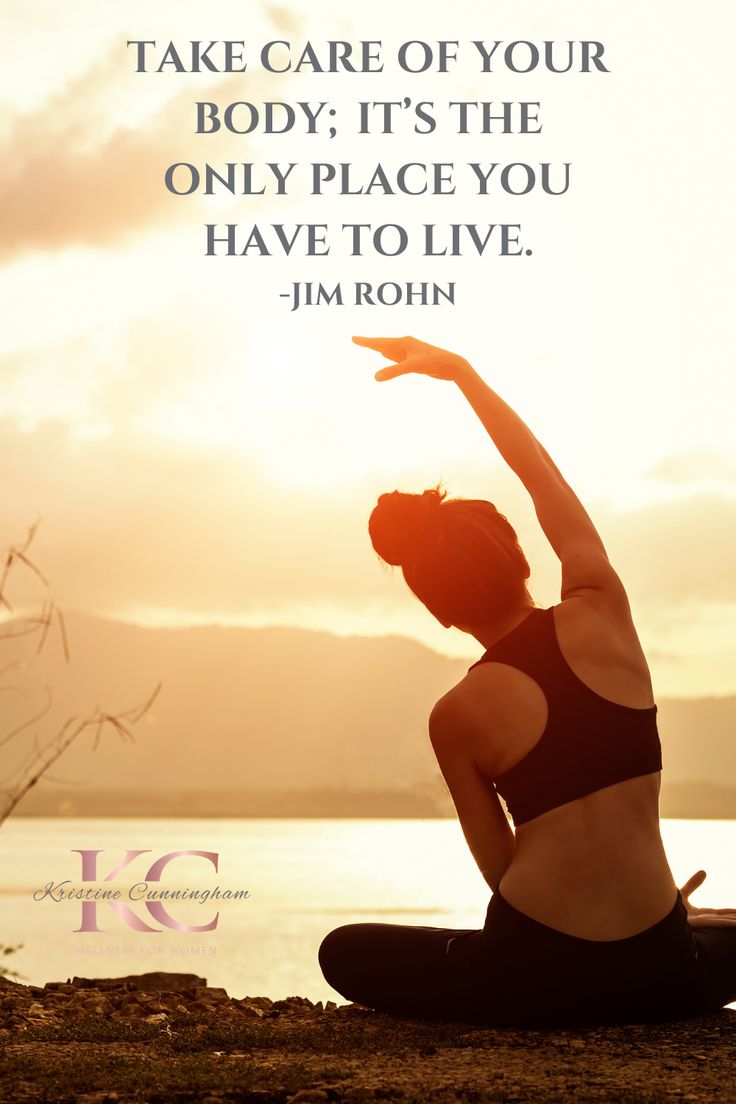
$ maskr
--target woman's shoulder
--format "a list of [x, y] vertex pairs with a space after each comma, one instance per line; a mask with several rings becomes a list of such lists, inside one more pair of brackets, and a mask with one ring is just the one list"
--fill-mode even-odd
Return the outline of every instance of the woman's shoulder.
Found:
[[529, 675], [518, 668], [504, 662], [490, 661], [476, 666], [435, 703], [429, 718], [429, 732], [433, 742], [451, 742], [463, 737], [474, 748], [476, 763], [490, 775], [500, 771], [509, 751], [518, 745], [524, 747], [538, 739], [546, 724], [548, 713], [548, 704], [541, 686]]
[[653, 691], [650, 671], [628, 601], [610, 601], [610, 597], [593, 592], [564, 599], [550, 609], [556, 643], [567, 665], [580, 681], [602, 697], [635, 708], [643, 708], [653, 704]]

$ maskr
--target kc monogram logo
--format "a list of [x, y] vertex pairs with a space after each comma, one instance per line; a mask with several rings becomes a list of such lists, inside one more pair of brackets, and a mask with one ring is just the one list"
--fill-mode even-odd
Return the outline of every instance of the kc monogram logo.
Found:
[[[82, 882], [111, 882], [137, 858], [144, 854], [149, 854], [150, 850], [127, 850], [122, 860], [102, 879], [98, 875], [97, 857], [105, 852], [101, 850], [71, 849], [76, 853], [80, 853], [82, 860]], [[208, 861], [217, 872], [219, 855], [214, 852], [195, 850], [177, 850], [163, 855], [151, 864], [143, 878], [134, 887], [144, 896], [149, 882], [160, 882], [163, 872], [174, 859], [184, 856], [196, 856]], [[160, 900], [144, 901], [150, 917], [164, 927], [172, 930], [194, 932], [214, 930], [218, 925], [219, 911], [209, 923], [196, 925], [182, 923], [171, 916]], [[149, 924], [128, 905], [119, 900], [104, 900], [130, 928], [140, 932], [157, 932], [163, 930]], [[97, 906], [99, 902], [95, 900], [83, 900], [82, 905], [82, 924], [75, 932], [98, 932], [106, 930], [98, 926]]]

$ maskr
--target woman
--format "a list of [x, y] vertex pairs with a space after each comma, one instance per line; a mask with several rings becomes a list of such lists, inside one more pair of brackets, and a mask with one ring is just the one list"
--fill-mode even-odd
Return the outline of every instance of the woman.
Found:
[[[325, 979], [348, 1000], [395, 1014], [519, 1025], [666, 1020], [717, 1009], [736, 999], [736, 909], [697, 909], [688, 899], [706, 875], [700, 870], [678, 891], [665, 855], [658, 824], [661, 755], [650, 675], [632, 619], [626, 592], [587, 513], [543, 447], [516, 413], [487, 386], [464, 358], [412, 338], [354, 338], [355, 343], [380, 352], [392, 362], [375, 373], [379, 381], [414, 372], [454, 383], [472, 406], [503, 457], [530, 493], [541, 526], [561, 563], [561, 602], [549, 608], [536, 607], [526, 586], [530, 568], [510, 524], [488, 501], [448, 499], [437, 487], [420, 495], [382, 494], [368, 524], [374, 548], [387, 563], [401, 566], [408, 586], [445, 627], [455, 626], [476, 638], [486, 650], [461, 681], [436, 703], [429, 718], [429, 735], [470, 850], [492, 893], [483, 928], [476, 931], [371, 923], [348, 924], [327, 934], [318, 955]], [[516, 828], [510, 826], [498, 796], [504, 797]]]

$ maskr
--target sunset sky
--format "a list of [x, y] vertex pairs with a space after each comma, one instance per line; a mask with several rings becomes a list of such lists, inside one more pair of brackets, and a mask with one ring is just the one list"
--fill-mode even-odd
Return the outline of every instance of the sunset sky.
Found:
[[[374, 0], [363, 18], [319, 0], [309, 6], [172, 3], [43, 2], [8, 4], [0, 18], [0, 471], [3, 481], [0, 545], [19, 539], [37, 515], [43, 518], [36, 549], [60, 605], [153, 624], [209, 622], [311, 626], [345, 634], [406, 633], [449, 655], [477, 656], [476, 642], [439, 626], [371, 550], [366, 521], [379, 492], [445, 483], [450, 493], [491, 498], [515, 525], [533, 566], [532, 593], [545, 606], [559, 598], [559, 571], [523, 491], [452, 386], [420, 377], [375, 383], [381, 357], [351, 344], [350, 334], [412, 335], [461, 353], [524, 416], [587, 506], [628, 589], [659, 695], [736, 694], [736, 436], [734, 432], [734, 162], [729, 81], [735, 14], [724, 3], [660, 0], [641, 6], [573, 0], [482, 5], [459, 0], [444, 11]], [[173, 197], [162, 183], [166, 166], [175, 163], [350, 162], [358, 180], [406, 162], [572, 163], [567, 195], [475, 196], [467, 185], [454, 196]], [[520, 222], [529, 257], [424, 258], [416, 246], [400, 258], [348, 257], [335, 234], [330, 257], [205, 257], [203, 223], [400, 222], [415, 242], [422, 224]], [[448, 126], [432, 135], [355, 135], [356, 100], [540, 100], [541, 135], [455, 135]], [[330, 101], [339, 135], [195, 135], [195, 103]], [[470, 40], [596, 40], [604, 42], [609, 74], [482, 73]], [[456, 281], [455, 306], [353, 307], [290, 308], [278, 293], [306, 281]], [[384, 74], [264, 74], [257, 65], [259, 46], [273, 38], [322, 45], [329, 39], [383, 40]], [[239, 75], [138, 73], [127, 39], [188, 40], [245, 39], [249, 70]], [[403, 74], [393, 61], [399, 43], [460, 39], [462, 61], [448, 73]]]

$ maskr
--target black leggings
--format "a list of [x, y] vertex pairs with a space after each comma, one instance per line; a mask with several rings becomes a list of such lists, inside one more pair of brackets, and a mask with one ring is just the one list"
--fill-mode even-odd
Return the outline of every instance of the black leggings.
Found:
[[578, 1024], [648, 1022], [678, 1019], [714, 1011], [736, 1000], [736, 928], [690, 929], [680, 892], [670, 913], [650, 928], [629, 938], [610, 941], [587, 940], [552, 929], [517, 910], [497, 891], [490, 900], [483, 929], [472, 930], [371, 923], [347, 924], [328, 933], [319, 949], [319, 961], [326, 981], [346, 999], [380, 1011], [417, 1018], [480, 1022], [500, 1026], [561, 1026]]

